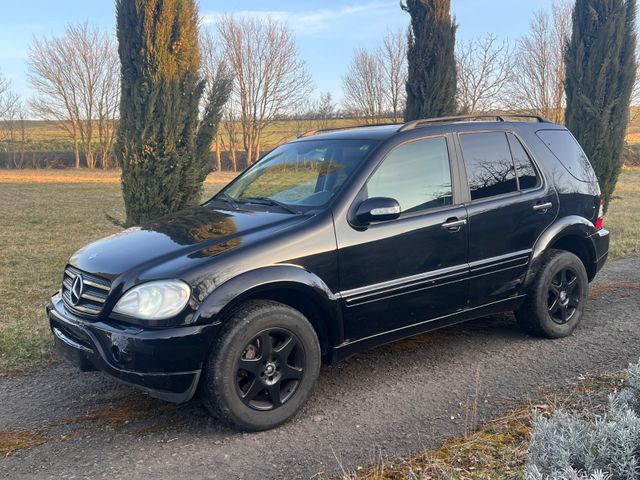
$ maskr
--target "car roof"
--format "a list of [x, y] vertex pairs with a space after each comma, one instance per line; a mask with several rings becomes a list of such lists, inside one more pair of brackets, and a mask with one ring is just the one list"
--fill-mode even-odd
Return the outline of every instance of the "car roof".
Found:
[[[405, 123], [400, 123], [365, 125], [360, 125], [313, 130], [300, 136], [294, 141], [327, 140], [375, 140], [382, 141], [404, 132], [414, 131], [418, 130], [425, 133], [432, 129], [441, 128], [445, 126], [457, 126], [459, 131], [480, 130], [502, 130], [506, 127], [516, 130], [522, 128], [549, 129], [566, 128], [541, 117], [533, 115], [496, 116], [478, 115], [449, 117], [421, 120]], [[517, 121], [506, 120], [512, 118]], [[492, 122], [486, 119], [493, 118]]]

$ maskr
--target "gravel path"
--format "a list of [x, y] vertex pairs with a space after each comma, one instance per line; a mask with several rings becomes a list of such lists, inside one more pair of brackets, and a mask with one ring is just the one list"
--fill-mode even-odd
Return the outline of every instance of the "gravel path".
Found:
[[579, 330], [570, 338], [552, 341], [529, 337], [516, 328], [512, 315], [487, 318], [375, 349], [334, 366], [323, 368], [318, 388], [304, 409], [293, 421], [274, 431], [243, 435], [224, 428], [209, 419], [197, 402], [177, 406], [160, 402], [97, 373], [82, 373], [61, 364], [35, 374], [0, 380], [0, 437], [8, 432], [39, 445], [0, 458], [0, 478], [191, 479], [333, 478], [343, 470], [351, 471], [379, 456], [404, 455], [436, 446], [444, 440], [464, 433], [479, 374], [480, 395], [478, 413], [480, 422], [503, 412], [515, 403], [540, 394], [541, 390], [569, 384], [584, 374], [595, 374], [620, 370], [640, 357], [640, 289], [640, 257], [609, 262], [594, 284], [588, 312]]

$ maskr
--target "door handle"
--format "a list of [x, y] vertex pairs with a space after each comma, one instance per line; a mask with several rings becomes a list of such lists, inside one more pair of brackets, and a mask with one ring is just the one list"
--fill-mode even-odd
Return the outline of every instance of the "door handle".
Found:
[[455, 232], [459, 231], [461, 227], [467, 224], [467, 219], [459, 219], [453, 218], [446, 221], [446, 222], [442, 224], [442, 228]]
[[533, 210], [535, 211], [539, 211], [541, 213], [545, 213], [554, 206], [551, 202], [547, 202], [545, 203], [537, 204], [533, 206]]

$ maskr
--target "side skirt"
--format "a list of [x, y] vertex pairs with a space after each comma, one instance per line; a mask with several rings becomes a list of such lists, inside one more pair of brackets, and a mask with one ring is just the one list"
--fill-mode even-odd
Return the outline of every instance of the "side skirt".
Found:
[[345, 359], [359, 352], [378, 346], [453, 325], [488, 315], [514, 310], [520, 307], [526, 294], [517, 296], [476, 307], [433, 319], [427, 320], [419, 323], [380, 333], [352, 341], [347, 341], [338, 346], [331, 348], [327, 356], [328, 363], [335, 363]]

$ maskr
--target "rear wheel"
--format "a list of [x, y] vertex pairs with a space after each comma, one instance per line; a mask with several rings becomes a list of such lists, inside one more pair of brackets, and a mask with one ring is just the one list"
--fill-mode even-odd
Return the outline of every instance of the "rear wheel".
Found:
[[201, 386], [203, 404], [217, 418], [242, 429], [254, 431], [272, 428], [284, 422], [293, 416], [307, 399], [319, 374], [320, 362], [320, 347], [315, 331], [307, 319], [298, 311], [280, 303], [269, 301], [251, 301], [237, 309], [227, 321], [226, 329], [207, 360]]
[[534, 282], [523, 307], [515, 313], [521, 326], [531, 333], [549, 338], [558, 338], [570, 335], [580, 322], [587, 301], [588, 289], [588, 277], [584, 266], [581, 260], [570, 252], [558, 250], [551, 250], [547, 256]]

